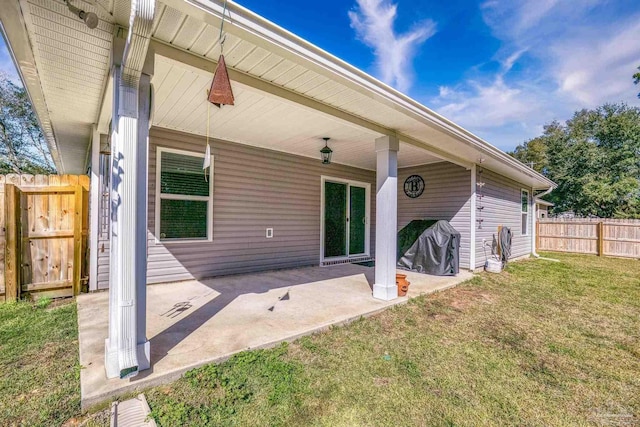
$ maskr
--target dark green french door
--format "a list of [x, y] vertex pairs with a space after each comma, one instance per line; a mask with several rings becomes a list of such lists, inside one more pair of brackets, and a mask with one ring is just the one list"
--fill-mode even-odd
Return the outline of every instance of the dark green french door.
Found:
[[368, 233], [367, 214], [367, 188], [360, 185], [342, 182], [337, 182], [326, 180], [323, 185], [324, 197], [324, 258], [336, 258], [367, 254], [366, 242]]

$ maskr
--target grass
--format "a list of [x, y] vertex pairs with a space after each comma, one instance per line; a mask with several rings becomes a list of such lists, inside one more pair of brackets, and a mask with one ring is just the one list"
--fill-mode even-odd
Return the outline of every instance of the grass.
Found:
[[14, 426], [60, 425], [79, 411], [80, 407], [79, 372], [76, 309], [73, 303], [52, 307], [51, 300], [43, 299], [35, 304], [25, 302], [0, 304], [0, 426]]
[[554, 254], [560, 263], [538, 260], [512, 263], [502, 275], [483, 274], [464, 285], [445, 292], [412, 300], [408, 305], [273, 349], [241, 353], [225, 363], [196, 369], [174, 384], [149, 390], [147, 396], [155, 418], [161, 426], [185, 425], [272, 426], [360, 426], [419, 425], [438, 426], [521, 425], [640, 425], [640, 266], [638, 261]]
[[[210, 365], [191, 371], [175, 383], [146, 390], [154, 418], [162, 426], [307, 426], [355, 426], [610, 425], [629, 426], [640, 425], [640, 267], [639, 261], [552, 254], [560, 263], [538, 260], [512, 263], [502, 275], [483, 274], [454, 289], [416, 299], [378, 315], [267, 350], [244, 352], [219, 365]], [[106, 412], [80, 414], [75, 304], [51, 308], [45, 304], [0, 304], [0, 425], [107, 425]]]

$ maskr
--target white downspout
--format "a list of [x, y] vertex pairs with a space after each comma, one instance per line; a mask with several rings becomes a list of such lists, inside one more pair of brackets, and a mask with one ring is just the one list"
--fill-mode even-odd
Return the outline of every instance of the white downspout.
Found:
[[108, 378], [126, 378], [137, 375], [139, 371], [150, 368], [149, 343], [146, 339], [146, 232], [147, 226], [146, 199], [149, 116], [149, 76], [142, 73], [146, 63], [156, 4], [155, 0], [132, 0], [128, 32], [120, 64], [116, 64], [119, 58], [114, 53], [114, 96], [112, 120], [111, 237], [109, 331], [109, 337], [105, 343], [105, 367]]
[[89, 253], [90, 257], [89, 262], [89, 291], [96, 291], [98, 288], [97, 282], [98, 270], [98, 251], [99, 221], [99, 208], [101, 195], [100, 192], [100, 170], [99, 166], [100, 160], [100, 135], [95, 124], [92, 129], [91, 158], [90, 198], [90, 206], [89, 210], [90, 214]]
[[[532, 243], [532, 249], [531, 254], [536, 258], [540, 258], [540, 255], [536, 252], [537, 226], [538, 219], [537, 204], [535, 201], [536, 198], [542, 197], [548, 194], [556, 188], [556, 186], [553, 186], [539, 194], [533, 195], [532, 200], [533, 208], [533, 216], [534, 216], [533, 220]], [[531, 193], [533, 194], [533, 188]]]
[[470, 190], [470, 242], [469, 269], [473, 272], [476, 267], [476, 232], [477, 198], [476, 194], [477, 190], [477, 166], [475, 163], [471, 166], [470, 173], [470, 182], [471, 186]]

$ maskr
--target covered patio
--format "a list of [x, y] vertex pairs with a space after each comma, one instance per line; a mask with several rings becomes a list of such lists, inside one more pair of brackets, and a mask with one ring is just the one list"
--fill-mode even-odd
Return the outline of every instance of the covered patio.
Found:
[[[486, 169], [511, 181], [496, 183], [495, 200], [509, 199], [507, 205], [494, 204], [499, 213], [515, 208], [515, 214], [494, 217], [522, 225], [521, 182], [528, 191], [546, 185], [545, 179], [506, 154], [414, 100], [233, 2], [226, 7], [218, 0], [114, 0], [106, 9], [87, 4], [82, 6], [99, 18], [97, 28], [88, 28], [62, 1], [14, 0], [0, 10], [3, 27], [60, 173], [87, 173], [91, 174], [89, 266], [88, 290], [110, 292], [79, 296], [79, 310], [83, 405], [131, 388], [168, 380], [199, 364], [220, 360], [240, 350], [270, 345], [362, 316], [408, 300], [396, 297], [397, 232], [413, 220], [446, 219], [460, 234], [460, 268], [473, 270], [483, 264], [477, 257], [492, 229], [476, 234], [482, 224], [478, 176]], [[224, 55], [235, 98], [234, 106], [212, 107], [206, 97], [225, 42]], [[411, 296], [452, 286], [471, 276], [462, 272], [456, 277], [410, 275]], [[327, 137], [334, 154], [330, 163], [319, 158]], [[529, 253], [534, 237], [521, 238], [521, 253]], [[347, 263], [375, 260], [375, 268]]]
[[369, 316], [391, 306], [406, 303], [409, 298], [450, 288], [471, 278], [473, 273], [462, 271], [456, 276], [437, 277], [405, 271], [411, 284], [408, 295], [391, 301], [385, 301], [371, 298], [374, 268], [355, 264], [346, 264], [327, 267], [311, 267], [179, 282], [154, 285], [147, 288], [147, 335], [151, 345], [151, 367], [135, 377], [125, 380], [107, 379], [104, 374], [104, 340], [108, 334], [108, 293], [81, 294], [78, 300], [82, 406], [86, 408], [107, 398], [176, 379], [187, 370], [208, 363], [221, 361], [240, 351], [267, 347], [352, 321], [364, 316]]

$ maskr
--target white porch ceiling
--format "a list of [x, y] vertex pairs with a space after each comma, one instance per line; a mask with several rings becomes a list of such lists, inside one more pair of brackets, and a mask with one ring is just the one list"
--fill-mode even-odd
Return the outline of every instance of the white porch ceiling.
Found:
[[[374, 142], [381, 134], [351, 124], [239, 83], [231, 81], [235, 97], [235, 106], [210, 107], [210, 137], [319, 159], [319, 151], [324, 144], [321, 138], [326, 136], [331, 138], [329, 144], [333, 151], [333, 162], [374, 170], [376, 166]], [[155, 71], [152, 81], [155, 93], [153, 125], [200, 135], [206, 135], [208, 101], [206, 92], [214, 75], [167, 58], [156, 56]], [[400, 167], [410, 166], [441, 161], [424, 150], [407, 144], [402, 144], [398, 157]]]

